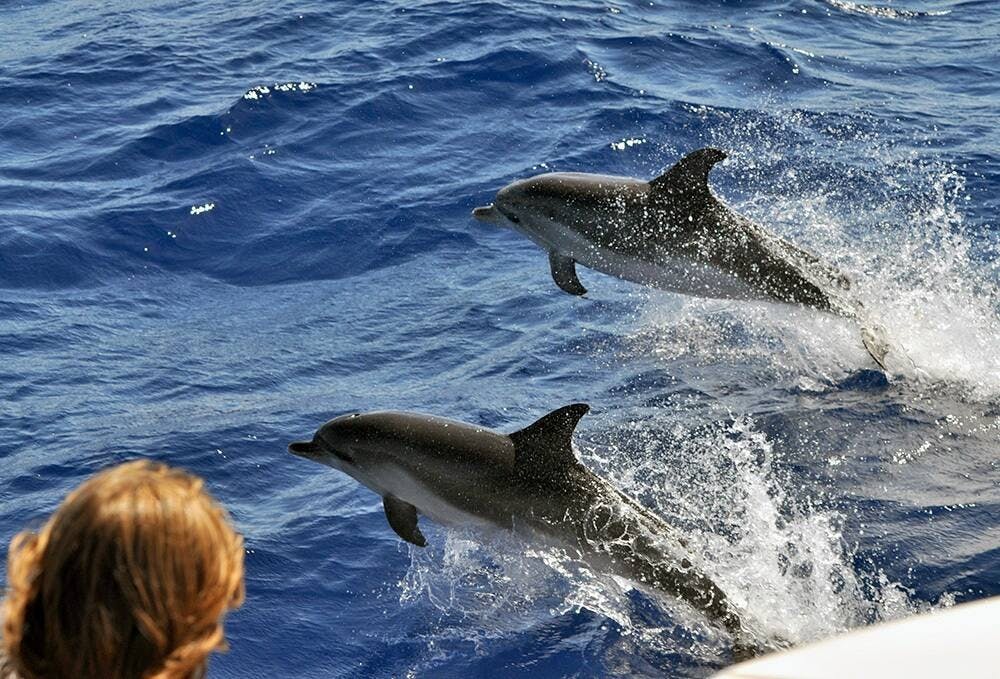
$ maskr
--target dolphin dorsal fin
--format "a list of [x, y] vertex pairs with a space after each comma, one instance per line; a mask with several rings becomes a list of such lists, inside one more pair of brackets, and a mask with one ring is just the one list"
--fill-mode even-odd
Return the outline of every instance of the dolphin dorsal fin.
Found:
[[656, 192], [681, 193], [689, 193], [693, 191], [701, 191], [708, 192], [708, 175], [713, 166], [727, 157], [726, 153], [719, 149], [711, 147], [706, 147], [687, 154], [663, 174], [649, 182], [652, 189]]
[[579, 463], [572, 450], [572, 435], [580, 419], [589, 412], [589, 404], [577, 403], [556, 409], [527, 427], [509, 435], [515, 447], [515, 463], [519, 465], [529, 465], [533, 468], [540, 468], [554, 470]]

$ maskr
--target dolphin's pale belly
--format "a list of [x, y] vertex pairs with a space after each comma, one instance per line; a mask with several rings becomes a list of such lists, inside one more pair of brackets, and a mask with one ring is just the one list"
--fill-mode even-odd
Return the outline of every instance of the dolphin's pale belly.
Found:
[[589, 268], [633, 282], [687, 295], [715, 298], [753, 300], [770, 299], [769, 295], [755, 288], [742, 279], [713, 265], [667, 254], [660, 254], [651, 261], [626, 256], [610, 250], [594, 247], [594, 256], [576, 260]]
[[[545, 231], [545, 242], [540, 242], [545, 248], [555, 248], [557, 252], [572, 258], [583, 266], [629, 281], [687, 295], [712, 298], [754, 300], [770, 300], [771, 296], [753, 286], [743, 279], [708, 262], [698, 261], [671, 253], [669, 249], [661, 245], [653, 244], [641, 256], [627, 254], [597, 245], [578, 233], [566, 228], [549, 227]], [[529, 234], [533, 240], [540, 241]]]
[[443, 526], [462, 526], [485, 527], [494, 525], [489, 519], [465, 511], [451, 502], [441, 493], [430, 487], [403, 468], [393, 465], [386, 465], [363, 481], [367, 485], [380, 495], [391, 495], [415, 506], [420, 514]]

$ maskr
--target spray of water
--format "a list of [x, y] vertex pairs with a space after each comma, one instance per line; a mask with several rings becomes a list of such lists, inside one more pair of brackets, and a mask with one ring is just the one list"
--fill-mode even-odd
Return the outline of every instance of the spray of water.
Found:
[[[974, 398], [987, 398], [1000, 392], [1000, 352], [994, 339], [1000, 334], [999, 295], [995, 280], [995, 266], [976, 262], [968, 237], [963, 232], [963, 216], [959, 209], [965, 183], [950, 167], [910, 165], [885, 170], [906, 173], [923, 181], [922, 192], [895, 204], [866, 205], [867, 219], [855, 209], [845, 214], [826, 201], [785, 202], [776, 208], [786, 219], [809, 226], [801, 237], [811, 241], [854, 274], [857, 290], [871, 319], [886, 328], [893, 349], [887, 360], [890, 370], [903, 379], [918, 381], [926, 385], [950, 385]], [[858, 230], [858, 222], [870, 227]]]
[[[963, 217], [964, 184], [955, 168], [895, 152], [891, 141], [882, 141], [873, 122], [858, 115], [845, 122], [796, 111], [776, 115], [691, 107], [710, 144], [728, 149], [738, 186], [750, 188], [743, 196], [725, 194], [735, 209], [849, 273], [870, 322], [883, 326], [893, 347], [887, 361], [893, 380], [924, 396], [940, 391], [959, 400], [993, 400], [1000, 392], [1000, 296], [995, 265], [973, 247]], [[692, 562], [722, 587], [756, 638], [805, 642], [862, 625], [915, 613], [929, 607], [879, 567], [863, 558], [847, 536], [849, 519], [795, 479], [776, 448], [748, 416], [686, 426], [677, 415], [617, 423], [602, 446], [588, 444], [581, 453], [587, 464], [683, 531]], [[632, 583], [597, 572], [564, 552], [534, 544], [515, 534], [487, 535], [450, 530], [441, 546], [422, 551], [410, 548], [411, 565], [400, 589], [404, 605], [431, 607], [443, 616], [436, 636], [486, 640], [530, 629], [557, 615], [583, 610], [592, 612], [641, 646], [709, 665], [725, 653], [726, 636], [681, 603], [635, 590]], [[849, 375], [875, 367], [862, 346], [859, 323], [799, 307], [689, 298], [640, 289], [645, 301], [613, 362], [650, 361], [690, 384], [703, 375], [710, 381], [768, 386], [785, 379], [800, 391], [826, 392]], [[652, 618], [645, 611], [649, 601], [661, 612]], [[663, 149], [665, 157], [677, 157], [679, 149]], [[936, 605], [949, 605], [947, 594]]]
[[[726, 166], [716, 183], [727, 185], [733, 208], [834, 264], [853, 279], [856, 298], [865, 306], [863, 325], [879, 325], [885, 328], [891, 349], [886, 363], [892, 377], [927, 391], [943, 390], [974, 401], [992, 400], [1000, 392], [1000, 296], [998, 258], [973, 236], [964, 213], [967, 198], [963, 174], [946, 162], [924, 160], [912, 151], [896, 151], [891, 135], [881, 136], [873, 120], [830, 121], [801, 112], [785, 112], [761, 119], [759, 113], [722, 111], [703, 107], [692, 111], [712, 128], [710, 143], [731, 150]], [[709, 363], [745, 364], [826, 382], [874, 365], [861, 347], [859, 323], [775, 305], [715, 301], [652, 293], [634, 336], [636, 354]]]
[[674, 523], [686, 526], [691, 551], [702, 569], [722, 586], [760, 638], [783, 638], [795, 643], [820, 638], [863, 624], [912, 613], [919, 609], [902, 587], [893, 583], [880, 571], [865, 574], [854, 571], [853, 549], [844, 541], [842, 516], [810, 500], [807, 492], [790, 492], [794, 482], [782, 474], [772, 443], [754, 427], [752, 419], [743, 416], [729, 423], [691, 429], [676, 427], [666, 436], [642, 422], [627, 436], [640, 442], [639, 458], [645, 460], [624, 477], [634, 492], [641, 492]]

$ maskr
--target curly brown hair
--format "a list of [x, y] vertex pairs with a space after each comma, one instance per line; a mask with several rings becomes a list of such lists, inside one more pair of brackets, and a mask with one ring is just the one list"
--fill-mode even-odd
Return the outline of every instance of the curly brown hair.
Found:
[[243, 539], [233, 530], [226, 512], [204, 489], [202, 479], [159, 463], [137, 460], [101, 472], [70, 493], [40, 531], [19, 533], [12, 541], [8, 559], [9, 589], [4, 603], [3, 645], [13, 665], [24, 679], [186, 679], [201, 674], [212, 651], [225, 648], [223, 615], [243, 602]]

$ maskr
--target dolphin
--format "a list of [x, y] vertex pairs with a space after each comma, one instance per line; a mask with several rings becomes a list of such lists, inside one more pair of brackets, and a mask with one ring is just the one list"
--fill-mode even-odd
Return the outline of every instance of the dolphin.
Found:
[[[547, 173], [513, 182], [499, 190], [493, 204], [473, 209], [476, 220], [514, 228], [548, 252], [551, 274], [558, 288], [576, 296], [587, 293], [575, 270], [576, 263], [626, 280], [679, 293], [710, 298], [757, 300], [803, 305], [864, 323], [862, 303], [850, 297], [851, 279], [811, 253], [779, 237], [733, 211], [714, 195], [708, 184], [709, 171], [727, 155], [717, 148], [703, 148], [688, 154], [660, 176], [648, 181], [635, 178], [581, 173]], [[863, 345], [884, 372], [888, 345], [883, 328], [869, 324], [861, 330]]]
[[579, 421], [589, 410], [589, 405], [576, 403], [556, 410], [509, 436], [470, 424], [417, 413], [389, 411], [342, 415], [319, 427], [312, 440], [290, 443], [289, 452], [342, 471], [380, 495], [389, 526], [404, 540], [422, 548], [427, 542], [417, 523], [421, 514], [444, 526], [496, 527], [520, 532], [547, 545], [563, 548], [602, 572], [610, 573], [685, 601], [724, 627], [735, 640], [734, 655], [744, 656], [758, 652], [760, 647], [746, 635], [737, 613], [722, 590], [683, 555], [686, 542], [675, 528], [584, 466], [574, 455], [571, 438]]

